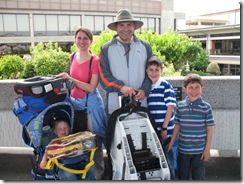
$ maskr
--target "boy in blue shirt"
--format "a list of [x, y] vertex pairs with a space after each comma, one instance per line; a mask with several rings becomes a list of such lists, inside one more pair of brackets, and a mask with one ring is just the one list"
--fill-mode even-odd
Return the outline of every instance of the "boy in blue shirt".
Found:
[[[161, 136], [161, 142], [165, 151], [165, 145], [167, 141], [172, 135], [174, 127], [174, 108], [176, 105], [176, 100], [174, 90], [172, 86], [169, 82], [165, 80], [160, 77], [163, 70], [162, 67], [162, 61], [158, 58], [153, 56], [146, 62], [146, 71], [152, 83], [151, 90], [148, 97], [148, 108], [156, 123], [157, 128], [158, 132]], [[169, 167], [170, 171], [171, 180], [175, 179], [174, 156], [173, 151], [170, 150], [169, 152], [165, 152]]]
[[210, 158], [210, 148], [212, 140], [213, 128], [215, 124], [213, 117], [211, 105], [202, 99], [201, 95], [203, 91], [203, 85], [202, 80], [200, 76], [196, 74], [188, 74], [184, 80], [184, 85], [183, 89], [187, 96], [184, 100], [178, 103], [175, 114], [175, 127], [173, 133], [172, 138], [170, 142], [167, 146], [167, 151], [171, 150], [176, 137], [179, 133], [178, 152], [178, 174], [180, 180], [190, 180], [190, 172], [193, 180], [204, 180], [205, 176], [205, 161], [208, 161]]

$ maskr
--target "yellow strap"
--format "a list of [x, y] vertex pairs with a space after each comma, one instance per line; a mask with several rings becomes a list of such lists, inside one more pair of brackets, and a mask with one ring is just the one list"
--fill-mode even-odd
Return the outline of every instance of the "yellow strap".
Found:
[[47, 165], [46, 163], [45, 169], [49, 169], [47, 170], [53, 169], [55, 163], [59, 168], [60, 168], [68, 172], [70, 172], [74, 174], [82, 174], [82, 179], [85, 179], [86, 177], [86, 175], [90, 168], [94, 163], [94, 159], [93, 161], [95, 150], [96, 152], [96, 148], [92, 148], [91, 150], [90, 157], [90, 161], [85, 167], [83, 170], [77, 170], [68, 168], [64, 166], [59, 163], [57, 158], [53, 158], [49, 159]]

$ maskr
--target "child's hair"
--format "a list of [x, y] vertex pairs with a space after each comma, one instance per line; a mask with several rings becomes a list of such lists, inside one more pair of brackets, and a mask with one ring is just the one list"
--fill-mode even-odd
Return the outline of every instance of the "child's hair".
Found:
[[161, 68], [162, 70], [162, 60], [155, 56], [151, 56], [153, 57], [150, 57], [146, 63], [146, 70], [149, 66], [153, 65], [157, 65], [156, 66]]
[[55, 129], [57, 125], [61, 122], [65, 122], [70, 128], [69, 122], [68, 124], [67, 120], [63, 119], [55, 119], [53, 122], [53, 129]]
[[193, 83], [197, 82], [198, 83], [202, 86], [203, 86], [202, 77], [201, 79], [200, 75], [196, 74], [187, 74], [184, 79], [184, 87], [186, 88], [189, 83]]

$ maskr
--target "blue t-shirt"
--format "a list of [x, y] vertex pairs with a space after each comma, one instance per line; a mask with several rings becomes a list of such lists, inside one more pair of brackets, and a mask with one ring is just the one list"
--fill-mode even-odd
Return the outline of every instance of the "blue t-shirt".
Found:
[[175, 124], [179, 124], [180, 126], [178, 147], [178, 151], [184, 154], [201, 154], [205, 148], [207, 136], [207, 126], [214, 126], [215, 124], [212, 112], [212, 109], [210, 104], [206, 102], [200, 97], [195, 101], [191, 102], [187, 96], [186, 99], [178, 103], [177, 106], [175, 114]]

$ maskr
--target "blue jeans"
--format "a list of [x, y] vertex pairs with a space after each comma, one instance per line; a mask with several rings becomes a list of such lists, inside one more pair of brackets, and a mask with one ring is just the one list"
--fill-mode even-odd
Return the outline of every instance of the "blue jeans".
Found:
[[177, 163], [178, 151], [178, 147], [177, 146], [173, 146], [172, 149], [172, 151], [174, 155], [174, 168], [176, 172], [178, 169]]
[[174, 166], [176, 172], [178, 169], [177, 163], [178, 153], [178, 136], [177, 136], [173, 145], [172, 149], [174, 156]]
[[168, 164], [170, 172], [170, 180], [175, 180], [175, 167], [174, 163], [175, 161], [174, 154], [172, 150], [168, 152], [167, 150], [166, 152], [166, 149], [164, 145], [164, 141], [161, 137], [160, 139], [161, 143], [166, 157]]
[[[70, 172], [65, 171], [59, 168], [58, 171], [58, 176], [60, 180], [82, 180], [82, 174], [74, 174]], [[95, 169], [95, 165], [96, 164], [92, 165], [86, 175], [85, 181], [86, 180], [95, 180], [95, 175], [94, 177]], [[66, 167], [73, 169], [79, 170], [83, 170], [87, 163], [85, 162], [82, 163], [72, 164]]]
[[190, 172], [193, 180], [204, 180], [205, 178], [205, 161], [201, 160], [201, 155], [203, 154], [183, 154], [179, 152], [178, 153], [178, 170], [179, 180], [189, 180], [190, 178]]

